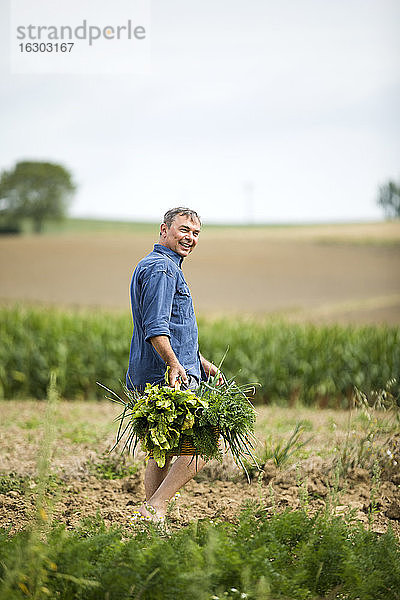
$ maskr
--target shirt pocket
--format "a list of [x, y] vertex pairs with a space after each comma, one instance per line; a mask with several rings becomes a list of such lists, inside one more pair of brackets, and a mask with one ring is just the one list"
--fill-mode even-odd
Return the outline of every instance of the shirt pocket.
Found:
[[192, 317], [194, 312], [193, 305], [189, 288], [185, 282], [180, 282], [177, 286], [173, 304], [172, 308], [172, 312], [175, 317], [179, 318], [179, 320], [184, 320]]

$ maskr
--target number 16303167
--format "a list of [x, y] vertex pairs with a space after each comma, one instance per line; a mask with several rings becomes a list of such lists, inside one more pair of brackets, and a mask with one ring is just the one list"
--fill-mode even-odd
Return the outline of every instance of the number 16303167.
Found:
[[35, 42], [26, 42], [24, 43], [20, 43], [19, 46], [20, 52], [27, 52], [25, 53], [34, 52], [60, 52], [64, 53], [67, 52], [71, 52], [75, 43], [71, 42], [56, 43], [50, 42], [43, 42], [39, 43]]

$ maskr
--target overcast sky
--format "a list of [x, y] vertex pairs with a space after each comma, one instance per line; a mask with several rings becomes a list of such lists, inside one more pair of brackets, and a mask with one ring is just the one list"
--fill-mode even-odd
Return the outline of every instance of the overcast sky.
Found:
[[[20, 159], [59, 161], [71, 170], [79, 188], [70, 210], [76, 216], [156, 220], [170, 207], [183, 204], [197, 209], [205, 221], [291, 222], [365, 220], [382, 218], [376, 200], [377, 186], [389, 178], [400, 179], [400, 44], [399, 40], [400, 2], [391, 0], [152, 0], [148, 39], [151, 43], [151, 63], [146, 73], [123, 75], [10, 75], [7, 42], [9, 35], [9, 0], [0, 0], [2, 38], [0, 121], [0, 168], [9, 168]], [[92, 0], [97, 5], [109, 5], [108, 0]]]

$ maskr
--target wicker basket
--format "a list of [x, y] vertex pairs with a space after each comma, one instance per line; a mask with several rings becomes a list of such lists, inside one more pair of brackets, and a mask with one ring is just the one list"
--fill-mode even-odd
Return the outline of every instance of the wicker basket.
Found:
[[[198, 453], [192, 442], [191, 436], [182, 435], [181, 442], [179, 447], [171, 450], [167, 453], [169, 456], [192, 455], [197, 455]], [[213, 432], [216, 439], [218, 440], [219, 436], [219, 427], [213, 427]]]
[[[191, 436], [182, 435], [180, 445], [176, 448], [170, 450], [165, 454], [168, 456], [175, 456], [190, 455], [194, 456], [198, 455], [198, 453], [192, 442]], [[216, 439], [218, 440], [220, 432], [218, 427], [213, 427], [213, 431]], [[146, 456], [149, 458], [153, 458], [152, 451]]]

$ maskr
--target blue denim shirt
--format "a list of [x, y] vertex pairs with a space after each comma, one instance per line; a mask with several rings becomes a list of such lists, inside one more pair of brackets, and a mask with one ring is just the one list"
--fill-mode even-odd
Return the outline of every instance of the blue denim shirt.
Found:
[[151, 344], [150, 338], [159, 335], [165, 335], [169, 337], [172, 348], [180, 363], [185, 369], [187, 374], [194, 375], [199, 381], [201, 377], [201, 370], [198, 346], [198, 330], [191, 295], [181, 268], [183, 258], [172, 250], [160, 244], [155, 244], [153, 251], [139, 262], [133, 274], [131, 285], [131, 301], [133, 321], [133, 333], [130, 351], [129, 365], [126, 377], [127, 387], [143, 389], [146, 383], [157, 383], [163, 381], [166, 368], [165, 363]]

